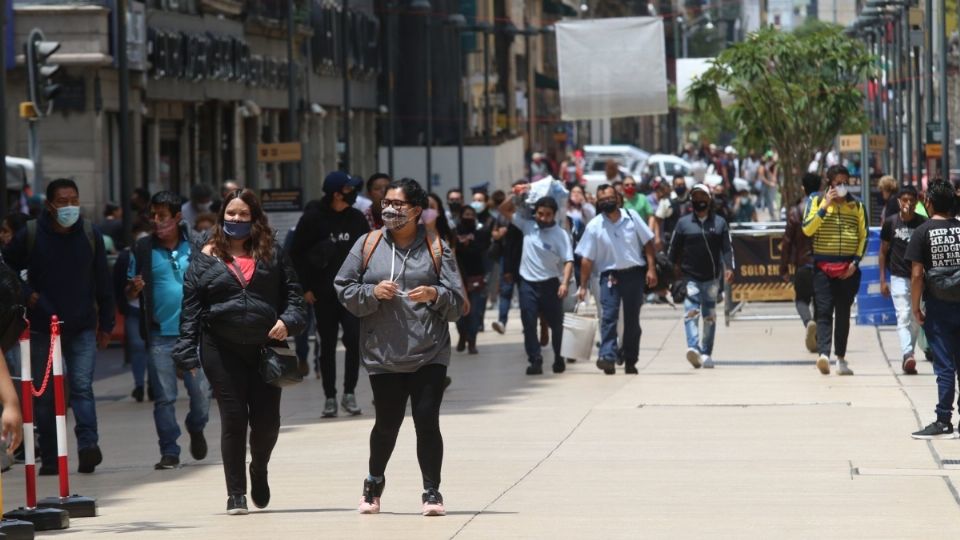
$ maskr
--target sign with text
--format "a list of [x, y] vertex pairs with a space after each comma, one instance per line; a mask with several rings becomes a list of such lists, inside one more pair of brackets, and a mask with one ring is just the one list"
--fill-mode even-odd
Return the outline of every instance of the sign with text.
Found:
[[301, 211], [303, 206], [302, 193], [301, 189], [261, 189], [261, 200], [264, 212], [289, 211], [297, 212]]
[[[841, 153], [850, 153], [862, 151], [862, 135], [857, 134], [855, 135], [841, 135], [839, 138], [839, 145]], [[874, 134], [869, 136], [868, 143], [869, 151], [876, 152], [884, 151], [887, 147], [887, 138], [883, 135]]]
[[264, 143], [258, 144], [258, 161], [263, 162], [291, 162], [300, 161], [302, 152], [301, 147], [301, 143], [295, 142], [291, 143]]
[[[732, 243], [736, 265], [734, 281], [731, 287], [733, 300], [737, 302], [772, 301], [790, 301], [794, 299], [794, 292], [792, 282], [784, 282], [779, 271], [784, 230], [766, 230], [743, 233], [733, 232]], [[788, 270], [793, 273], [792, 267]]]

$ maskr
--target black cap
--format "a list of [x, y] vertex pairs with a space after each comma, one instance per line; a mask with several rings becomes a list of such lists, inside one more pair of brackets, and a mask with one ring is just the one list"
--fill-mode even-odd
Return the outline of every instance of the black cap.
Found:
[[329, 194], [340, 192], [344, 187], [349, 186], [355, 189], [360, 188], [363, 184], [363, 180], [358, 177], [354, 177], [342, 171], [335, 171], [328, 174], [325, 178], [323, 185], [323, 189], [324, 193]]

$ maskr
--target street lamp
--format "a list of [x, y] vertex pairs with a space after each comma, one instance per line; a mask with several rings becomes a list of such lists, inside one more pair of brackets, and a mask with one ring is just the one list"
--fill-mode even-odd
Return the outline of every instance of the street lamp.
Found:
[[466, 16], [456, 13], [448, 16], [446, 23], [454, 29], [456, 36], [456, 69], [457, 91], [457, 151], [458, 173], [458, 188], [462, 194], [464, 187], [464, 161], [463, 154], [464, 140], [463, 136], [464, 130], [463, 108], [464, 104], [463, 89], [464, 84], [463, 77], [463, 62], [462, 39], [461, 32], [467, 25]]
[[431, 35], [432, 31], [431, 16], [432, 5], [428, 0], [412, 0], [411, 9], [424, 17], [425, 35], [425, 78], [426, 88], [425, 97], [426, 131], [425, 149], [426, 153], [426, 185], [429, 190], [432, 185], [432, 146], [433, 142], [432, 93], [432, 44]]

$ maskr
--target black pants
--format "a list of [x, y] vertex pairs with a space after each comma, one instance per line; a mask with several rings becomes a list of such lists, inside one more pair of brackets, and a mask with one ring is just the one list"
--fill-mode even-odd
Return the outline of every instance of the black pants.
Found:
[[804, 327], [814, 318], [811, 312], [814, 296], [814, 287], [813, 282], [814, 271], [813, 266], [801, 266], [796, 269], [793, 282], [795, 293], [795, 306]]
[[358, 381], [360, 361], [359, 348], [359, 319], [347, 311], [335, 296], [328, 299], [319, 299], [315, 305], [316, 325], [319, 341], [319, 356], [320, 370], [324, 392], [327, 398], [333, 398], [337, 396], [336, 381], [336, 345], [339, 327], [343, 329], [342, 342], [345, 348], [344, 394], [354, 393]]
[[444, 392], [444, 382], [447, 370], [446, 366], [432, 363], [412, 373], [395, 373], [371, 375], [370, 380], [375, 402], [376, 418], [370, 438], [369, 474], [376, 477], [383, 476], [388, 462], [394, 449], [399, 430], [403, 421], [408, 397], [410, 398], [417, 439], [417, 454], [422, 476], [424, 490], [432, 488], [439, 490], [443, 455], [443, 442], [439, 424], [439, 412]]
[[221, 420], [221, 450], [228, 495], [242, 495], [246, 493], [246, 467], [247, 425], [251, 426], [249, 441], [251, 457], [251, 466], [265, 470], [279, 434], [281, 390], [264, 382], [258, 370], [260, 347], [231, 343], [206, 333], [202, 338], [201, 355], [204, 371], [218, 401]]
[[829, 357], [831, 350], [831, 332], [833, 335], [833, 348], [837, 357], [845, 357], [847, 346], [850, 323], [851, 306], [859, 289], [861, 278], [861, 273], [859, 269], [848, 279], [832, 279], [818, 268], [814, 272], [813, 280], [815, 301], [815, 313], [817, 324], [817, 339], [818, 353]]
[[525, 351], [529, 362], [533, 365], [542, 365], [541, 347], [538, 333], [541, 314], [546, 320], [552, 332], [552, 342], [555, 360], [560, 358], [561, 343], [563, 331], [563, 321], [564, 317], [562, 301], [558, 296], [560, 280], [556, 278], [540, 282], [533, 282], [521, 279], [519, 289], [521, 317], [523, 327]]

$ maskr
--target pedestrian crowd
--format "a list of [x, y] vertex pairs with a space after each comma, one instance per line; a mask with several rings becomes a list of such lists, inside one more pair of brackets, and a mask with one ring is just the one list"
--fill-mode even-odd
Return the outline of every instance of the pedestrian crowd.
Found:
[[[221, 427], [220, 444], [230, 515], [247, 514], [247, 493], [256, 507], [265, 508], [270, 502], [269, 463], [280, 432], [281, 387], [314, 371], [325, 393], [322, 418], [364, 414], [355, 394], [362, 365], [370, 379], [375, 420], [369, 439], [369, 465], [358, 508], [364, 515], [380, 512], [387, 466], [410, 400], [422, 478], [423, 515], [446, 514], [440, 489], [443, 453], [439, 416], [452, 355], [479, 353], [488, 307], [497, 314], [489, 329], [504, 334], [516, 292], [527, 376], [543, 376], [545, 351], [552, 373], [561, 375], [576, 358], [563, 356], [565, 318], [592, 297], [600, 324], [596, 368], [607, 375], [639, 373], [642, 305], [650, 301], [681, 304], [688, 362], [696, 369], [714, 369], [717, 305], [736, 272], [730, 223], [756, 219], [758, 207], [779, 220], [779, 205], [763, 186], [778, 187], [775, 155], [717, 161], [713, 170], [725, 170], [717, 186], [679, 175], [668, 181], [618, 176], [615, 166], [592, 194], [583, 183], [577, 155], [571, 155], [556, 181], [542, 155], [531, 162], [538, 176], [490, 193], [488, 183], [440, 195], [428, 192], [416, 180], [376, 174], [366, 180], [338, 171], [325, 176], [322, 199], [307, 203], [297, 225], [289, 231], [274, 231], [256, 193], [228, 180], [217, 197], [208, 186], [194, 186], [187, 201], [171, 191], [133, 193], [133, 242], [125, 242], [120, 210], [111, 205], [99, 226], [81, 217], [79, 188], [71, 179], [58, 179], [47, 184], [44, 210], [34, 220], [11, 214], [0, 228], [4, 265], [0, 266], [0, 342], [8, 361], [0, 364], [0, 424], [11, 449], [19, 445], [19, 398], [10, 380], [21, 373], [16, 339], [29, 321], [33, 379], [43, 379], [51, 339], [50, 316], [58, 315], [81, 473], [93, 473], [102, 460], [93, 387], [96, 351], [109, 345], [118, 313], [123, 317], [125, 356], [131, 366], [135, 401], [152, 400], [161, 471], [179, 467], [181, 430], [174, 410], [181, 382], [190, 400], [185, 423], [191, 458], [203, 461], [209, 452], [205, 434], [212, 398], [217, 401]], [[917, 349], [930, 350], [940, 394], [934, 422], [912, 436], [923, 439], [956, 437], [951, 421], [960, 339], [960, 222], [956, 218], [960, 192], [938, 179], [923, 193], [908, 185], [887, 194], [880, 243], [880, 291], [894, 299], [904, 374], [916, 374]], [[854, 375], [847, 353], [850, 315], [869, 238], [864, 204], [849, 190], [851, 173], [836, 163], [821, 177], [812, 172], [803, 177], [804, 195], [787, 209], [780, 273], [793, 284], [804, 339], [821, 374]], [[36, 417], [41, 476], [59, 473], [52, 393], [37, 399]], [[744, 175], [759, 181], [759, 194], [735, 181]], [[337, 343], [344, 347], [342, 378], [338, 378]], [[317, 341], [310, 362], [310, 337]]]

